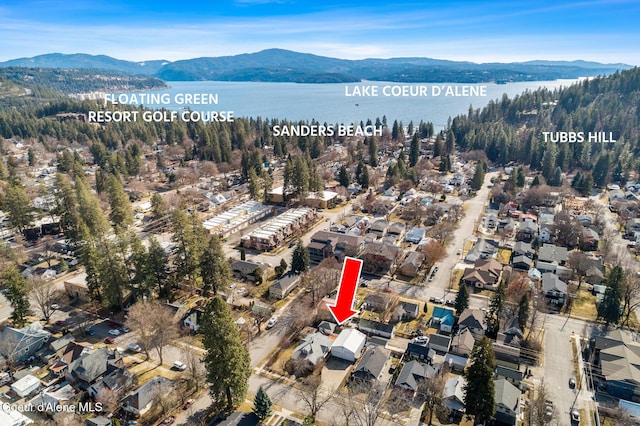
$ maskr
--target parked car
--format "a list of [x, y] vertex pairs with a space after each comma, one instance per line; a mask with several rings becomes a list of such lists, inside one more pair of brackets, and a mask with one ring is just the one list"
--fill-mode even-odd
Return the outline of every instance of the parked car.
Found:
[[53, 310], [57, 310], [59, 309], [59, 305], [54, 303], [54, 304], [51, 305], [51, 309]]
[[142, 348], [136, 343], [135, 343], [132, 342], [127, 345], [127, 349], [133, 352], [141, 352], [142, 350]]
[[85, 329], [85, 334], [91, 336], [95, 335], [95, 330], [91, 329], [92, 328], [89, 328]]
[[115, 342], [113, 338], [111, 337], [107, 337], [104, 339], [104, 343], [110, 344], [114, 344]]
[[447, 299], [445, 302], [446, 305], [449, 306], [455, 306], [455, 299]]
[[175, 418], [174, 416], [170, 416], [166, 418], [160, 423], [160, 426], [168, 426], [174, 423], [175, 422]]
[[128, 327], [123, 327], [122, 330], [123, 333], [127, 333], [131, 331], [130, 330]]
[[118, 324], [112, 321], [111, 320], [108, 324], [109, 327], [113, 329], [118, 328], [119, 326]]
[[551, 418], [553, 414], [553, 402], [549, 400], [546, 400], [545, 403], [545, 417], [547, 420], [551, 419]]
[[427, 336], [419, 336], [413, 339], [413, 343], [422, 344], [423, 344], [427, 343], [428, 339]]
[[444, 300], [442, 298], [438, 297], [434, 297], [430, 298], [430, 300], [432, 303], [439, 304], [443, 304], [444, 302]]
[[183, 363], [179, 361], [175, 361], [173, 364], [173, 368], [178, 369], [176, 370], [182, 371], [186, 370], [187, 366]]
[[571, 421], [575, 424], [579, 424], [580, 420], [580, 414], [577, 408], [573, 408], [570, 412]]
[[119, 336], [121, 334], [119, 330], [117, 329], [112, 329], [107, 332], [111, 335], [115, 336]]
[[195, 402], [194, 399], [190, 399], [186, 401], [183, 406], [183, 410], [186, 410]]
[[576, 387], [576, 379], [573, 377], [572, 376], [569, 380], [569, 386], [572, 390], [573, 389]]
[[60, 326], [62, 327], [66, 326], [66, 322], [63, 320], [57, 320], [55, 323], [56, 326]]
[[276, 324], [278, 320], [278, 317], [276, 316], [272, 316], [267, 323], [266, 328], [266, 329], [270, 329], [274, 327]]

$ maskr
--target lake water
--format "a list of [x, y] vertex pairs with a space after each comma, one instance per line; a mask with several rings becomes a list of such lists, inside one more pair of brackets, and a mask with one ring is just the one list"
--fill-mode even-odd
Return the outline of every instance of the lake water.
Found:
[[[234, 117], [256, 117], [295, 120], [315, 120], [321, 123], [358, 123], [386, 116], [390, 124], [396, 119], [407, 125], [411, 120], [417, 125], [421, 120], [433, 122], [437, 130], [444, 128], [449, 117], [467, 113], [470, 105], [476, 108], [483, 107], [491, 100], [498, 100], [506, 93], [509, 97], [542, 87], [552, 89], [573, 84], [578, 80], [558, 80], [539, 82], [522, 82], [502, 84], [489, 83], [466, 85], [458, 83], [396, 83], [376, 82], [328, 84], [312, 84], [204, 81], [192, 82], [167, 82], [169, 88], [142, 94], [165, 95], [162, 102], [156, 103], [141, 102], [152, 108], [184, 109], [180, 97], [189, 94], [210, 94], [217, 99], [217, 104], [197, 105], [189, 102], [188, 107], [195, 111], [233, 111]], [[402, 96], [401, 86], [407, 86], [419, 96]], [[464, 90], [478, 93], [483, 90], [483, 96], [465, 96]], [[367, 91], [367, 96], [352, 96]], [[374, 85], [378, 96], [372, 96]]]

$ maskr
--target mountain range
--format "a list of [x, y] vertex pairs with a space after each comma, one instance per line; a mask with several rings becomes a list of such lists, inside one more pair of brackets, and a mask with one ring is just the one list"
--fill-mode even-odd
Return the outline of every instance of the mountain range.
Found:
[[203, 80], [314, 83], [331, 83], [358, 82], [364, 80], [402, 82], [455, 82], [464, 83], [503, 82], [549, 80], [611, 74], [616, 71], [633, 68], [625, 64], [606, 64], [582, 61], [534, 61], [514, 63], [478, 63], [415, 57], [383, 59], [346, 60], [290, 51], [281, 49], [267, 49], [260, 52], [218, 57], [206, 57], [175, 61], [159, 60], [136, 62], [116, 59], [105, 55], [67, 54], [55, 53], [0, 62], [0, 67], [16, 67], [108, 70], [160, 78], [169, 81], [199, 81]]

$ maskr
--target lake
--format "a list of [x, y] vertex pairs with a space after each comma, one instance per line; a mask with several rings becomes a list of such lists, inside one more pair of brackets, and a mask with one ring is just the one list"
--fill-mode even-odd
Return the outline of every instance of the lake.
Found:
[[[162, 100], [155, 102], [139, 102], [151, 108], [165, 108], [182, 111], [186, 106], [195, 111], [233, 111], [234, 117], [255, 117], [285, 119], [296, 121], [314, 119], [321, 123], [358, 123], [386, 116], [390, 124], [396, 119], [407, 125], [411, 120], [417, 125], [421, 120], [433, 122], [436, 130], [444, 129], [449, 117], [467, 113], [470, 105], [476, 108], [483, 107], [491, 100], [500, 99], [505, 93], [512, 98], [528, 89], [533, 90], [543, 87], [550, 89], [569, 86], [579, 80], [557, 80], [538, 82], [522, 82], [502, 84], [489, 83], [475, 84], [445, 83], [399, 83], [375, 82], [328, 84], [316, 84], [202, 81], [194, 82], [167, 82], [169, 87], [161, 90], [125, 94], [129, 96], [152, 94]], [[193, 102], [183, 102], [184, 98], [190, 96]]]

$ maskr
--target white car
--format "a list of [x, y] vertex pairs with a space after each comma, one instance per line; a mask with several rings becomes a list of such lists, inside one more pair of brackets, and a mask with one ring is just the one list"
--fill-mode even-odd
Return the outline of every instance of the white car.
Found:
[[428, 339], [428, 337], [426, 336], [418, 336], [413, 339], [413, 343], [422, 344], [423, 344], [427, 343]]
[[119, 336], [121, 334], [119, 330], [117, 329], [110, 329], [108, 333], [114, 336]]
[[267, 322], [266, 329], [270, 329], [275, 326], [278, 320], [278, 317], [276, 316], [274, 316]]
[[59, 305], [54, 303], [54, 304], [51, 305], [51, 310], [57, 310], [59, 309]]
[[182, 371], [186, 370], [187, 366], [183, 363], [179, 361], [175, 361], [173, 364], [173, 368], [178, 369], [176, 370]]
[[137, 344], [132, 342], [127, 345], [127, 349], [133, 352], [141, 352], [142, 350], [142, 348]]

